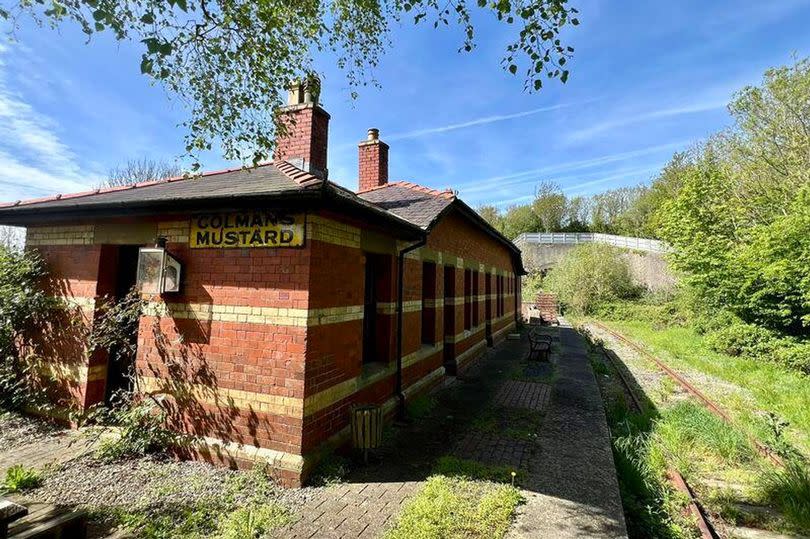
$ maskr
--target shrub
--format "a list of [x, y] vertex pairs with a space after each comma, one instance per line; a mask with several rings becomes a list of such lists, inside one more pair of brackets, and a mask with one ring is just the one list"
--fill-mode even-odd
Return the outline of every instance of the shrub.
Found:
[[754, 325], [736, 322], [708, 333], [705, 340], [711, 349], [732, 356], [742, 356], [756, 358], [764, 356], [773, 356], [778, 346], [776, 336], [770, 331]]
[[4, 483], [5, 489], [11, 493], [32, 489], [38, 487], [42, 481], [41, 475], [35, 470], [18, 464], [10, 467], [6, 472]]
[[554, 292], [562, 303], [576, 313], [583, 314], [590, 313], [600, 304], [616, 300], [637, 297], [640, 291], [638, 287], [633, 284], [628, 263], [620, 255], [617, 249], [607, 245], [594, 243], [579, 245], [567, 253], [556, 267], [552, 269], [544, 281], [544, 285], [549, 291]]
[[35, 390], [37, 375], [31, 361], [21, 355], [20, 346], [56, 305], [54, 301], [39, 286], [39, 282], [46, 276], [42, 261], [34, 254], [12, 250], [0, 245], [0, 405], [12, 409], [18, 409], [25, 405], [39, 404], [44, 402], [41, 392]]
[[186, 441], [185, 436], [166, 428], [166, 413], [151, 397], [139, 401], [133, 394], [122, 392], [114, 396], [111, 410], [101, 410], [96, 421], [119, 427], [119, 435], [103, 439], [97, 452], [97, 457], [106, 461], [142, 456], [151, 453], [162, 451], [172, 446], [181, 445]]

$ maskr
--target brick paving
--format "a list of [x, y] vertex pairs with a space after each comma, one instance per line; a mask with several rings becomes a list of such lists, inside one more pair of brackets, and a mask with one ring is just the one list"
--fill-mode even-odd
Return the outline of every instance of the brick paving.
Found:
[[497, 405], [515, 408], [524, 408], [535, 411], [541, 412], [545, 410], [548, 406], [551, 394], [551, 386], [543, 383], [509, 380], [502, 385], [493, 402]]
[[453, 450], [453, 454], [460, 458], [474, 460], [486, 464], [505, 466], [515, 469], [526, 469], [536, 445], [531, 441], [506, 438], [498, 434], [486, 434], [475, 431], [470, 431]]
[[349, 483], [326, 488], [321, 494], [301, 508], [299, 520], [284, 530], [279, 531], [279, 536], [292, 539], [329, 538], [373, 538], [380, 537], [401, 509], [407, 498], [421, 488], [422, 481], [404, 481], [387, 483]]

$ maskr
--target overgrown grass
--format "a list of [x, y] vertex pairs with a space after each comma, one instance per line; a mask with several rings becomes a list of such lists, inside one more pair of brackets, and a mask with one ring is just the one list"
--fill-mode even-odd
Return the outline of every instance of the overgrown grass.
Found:
[[408, 502], [398, 517], [394, 527], [385, 534], [385, 539], [431, 539], [439, 537], [447, 539], [502, 538], [508, 530], [517, 507], [523, 499], [513, 482], [521, 480], [522, 472], [505, 466], [491, 465], [452, 456], [444, 456], [437, 460], [423, 489]]
[[3, 490], [12, 493], [28, 490], [38, 487], [42, 482], [41, 474], [36, 470], [17, 464], [7, 469], [3, 484]]
[[810, 472], [806, 462], [796, 459], [787, 461], [785, 469], [781, 470], [772, 469], [765, 472], [760, 479], [760, 485], [764, 499], [780, 509], [796, 530], [803, 532], [810, 532]]
[[472, 428], [479, 431], [518, 440], [536, 440], [541, 427], [543, 415], [539, 412], [533, 410], [501, 407], [494, 406], [481, 412], [471, 424]]
[[686, 477], [699, 472], [749, 463], [754, 459], [754, 452], [744, 434], [715, 416], [696, 402], [690, 400], [680, 402], [665, 410], [660, 418], [655, 421], [650, 456], [655, 467], [660, 471], [665, 470], [667, 463], [677, 469]]
[[702, 372], [740, 387], [743, 391], [717, 391], [712, 393], [712, 398], [734, 414], [738, 424], [750, 426], [753, 434], [767, 443], [774, 444], [773, 433], [768, 417], [759, 411], [771, 412], [786, 420], [790, 425], [785, 431], [784, 437], [806, 456], [810, 455], [810, 393], [810, 377], [766, 360], [756, 360], [744, 357], [732, 357], [710, 350], [703, 337], [690, 327], [658, 327], [648, 319], [632, 320], [609, 320], [609, 325], [629, 337], [645, 344], [657, 355], [674, 368]]
[[479, 538], [484, 539], [504, 537], [509, 528], [516, 508], [521, 501], [520, 491], [510, 485], [439, 475], [429, 477], [422, 490], [408, 502], [399, 516], [394, 527], [385, 534], [386, 539], [432, 539], [441, 537], [446, 539]]

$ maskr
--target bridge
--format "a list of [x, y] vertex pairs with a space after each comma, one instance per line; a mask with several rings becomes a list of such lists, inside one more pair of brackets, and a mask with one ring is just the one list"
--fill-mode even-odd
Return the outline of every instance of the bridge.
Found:
[[634, 279], [637, 283], [655, 291], [672, 289], [676, 281], [666, 264], [665, 255], [672, 250], [666, 243], [655, 239], [631, 237], [599, 233], [577, 233], [554, 232], [550, 233], [523, 233], [513, 241], [523, 254], [523, 263], [527, 270], [544, 272], [555, 266], [567, 252], [580, 244], [591, 243], [601, 243], [620, 248], [622, 257], [627, 261]]

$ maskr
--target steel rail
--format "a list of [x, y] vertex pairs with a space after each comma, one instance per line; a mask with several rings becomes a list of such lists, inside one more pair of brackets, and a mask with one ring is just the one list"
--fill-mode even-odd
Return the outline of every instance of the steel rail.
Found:
[[[686, 512], [694, 517], [702, 539], [718, 539], [718, 536], [713, 527], [706, 516], [692, 490], [687, 483], [684, 477], [675, 468], [670, 468], [667, 472], [667, 478], [676, 490], [685, 495], [688, 500]], [[620, 366], [621, 360], [613, 351], [608, 349], [603, 346], [602, 349], [604, 355], [614, 368], [627, 392], [630, 396], [638, 412], [643, 413], [644, 409], [634, 389], [630, 384], [623, 371], [624, 369]], [[614, 333], [600, 324], [594, 323], [602, 329], [608, 331], [612, 334]]]
[[[696, 398], [713, 413], [729, 424], [734, 426], [735, 423], [729, 415], [718, 405], [710, 399], [681, 375], [643, 347], [625, 336], [597, 321], [589, 322], [602, 330], [610, 334], [639, 353], [646, 358], [652, 361], [669, 376]], [[784, 462], [781, 457], [773, 452], [758, 440], [752, 436], [748, 435], [750, 441], [761, 455], [767, 458], [773, 463], [778, 466], [784, 466]]]

